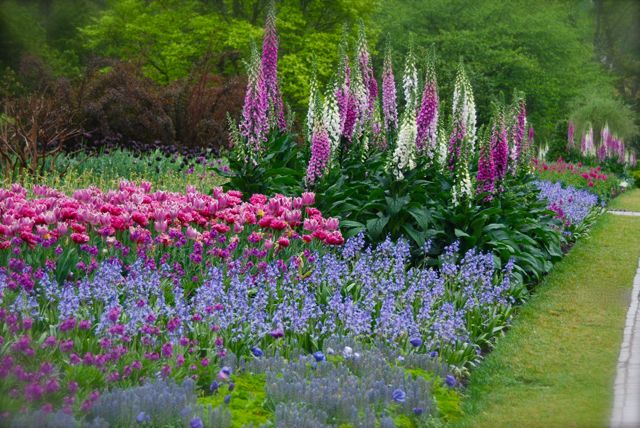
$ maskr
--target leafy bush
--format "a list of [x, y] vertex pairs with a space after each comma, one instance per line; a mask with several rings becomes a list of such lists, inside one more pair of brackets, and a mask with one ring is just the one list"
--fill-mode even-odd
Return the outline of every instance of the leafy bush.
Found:
[[126, 140], [137, 140], [148, 143], [159, 141], [165, 144], [173, 142], [175, 138], [175, 128], [171, 119], [165, 110], [164, 102], [156, 84], [150, 79], [142, 75], [140, 70], [136, 65], [120, 62], [114, 62], [110, 67], [90, 70], [82, 94], [82, 101], [81, 105], [85, 128], [96, 139], [117, 135]]

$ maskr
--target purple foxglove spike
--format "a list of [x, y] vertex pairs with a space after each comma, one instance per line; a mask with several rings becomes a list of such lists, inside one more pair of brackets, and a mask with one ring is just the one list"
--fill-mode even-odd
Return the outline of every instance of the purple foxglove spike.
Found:
[[396, 86], [392, 66], [390, 51], [388, 50], [384, 60], [382, 84], [382, 93], [383, 119], [385, 130], [397, 129], [398, 125], [397, 103], [396, 94]]
[[492, 155], [497, 179], [502, 180], [506, 174], [508, 166], [508, 155], [509, 151], [507, 133], [504, 118], [500, 118], [500, 125], [494, 125], [491, 142], [492, 148]]
[[320, 125], [317, 125], [313, 133], [311, 144], [311, 158], [308, 165], [306, 177], [309, 184], [313, 185], [317, 179], [323, 176], [326, 170], [331, 154], [331, 143], [327, 132], [324, 126]]
[[250, 67], [247, 86], [242, 113], [242, 119], [239, 129], [242, 136], [246, 138], [249, 146], [256, 152], [260, 152], [264, 143], [267, 141], [268, 128], [269, 126], [267, 114], [268, 108], [266, 96], [265, 84], [261, 68], [257, 62], [257, 56]]
[[437, 83], [434, 76], [425, 83], [420, 110], [417, 117], [417, 126], [416, 147], [419, 152], [426, 149], [430, 158], [432, 156], [436, 145], [437, 134], [438, 114], [439, 101], [437, 89]]
[[275, 116], [270, 120], [282, 131], [286, 131], [286, 123], [284, 117], [284, 111], [282, 98], [280, 93], [277, 73], [278, 51], [278, 39], [276, 25], [275, 7], [272, 2], [266, 20], [263, 40], [261, 66], [264, 75], [266, 95], [270, 112]]
[[477, 184], [477, 190], [478, 194], [483, 193], [489, 193], [485, 200], [490, 201], [495, 190], [496, 172], [491, 149], [494, 138], [494, 134], [493, 133], [490, 142], [485, 142], [480, 149], [480, 155], [478, 161]]

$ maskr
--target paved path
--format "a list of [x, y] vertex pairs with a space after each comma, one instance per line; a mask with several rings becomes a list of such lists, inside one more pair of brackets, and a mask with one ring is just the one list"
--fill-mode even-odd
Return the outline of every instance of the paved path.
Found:
[[[623, 341], [619, 358], [614, 391], [615, 396], [613, 412], [611, 420], [611, 427], [640, 427], [640, 263], [634, 280], [631, 303], [627, 315]], [[632, 213], [631, 215], [640, 215], [640, 213]]]
[[615, 214], [613, 215], [630, 216], [640, 216], [640, 212], [631, 211], [615, 210], [608, 210], [608, 213]]

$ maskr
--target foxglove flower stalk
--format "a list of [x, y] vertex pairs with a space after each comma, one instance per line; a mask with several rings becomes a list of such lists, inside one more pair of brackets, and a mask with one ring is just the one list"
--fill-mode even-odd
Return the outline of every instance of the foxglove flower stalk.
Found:
[[505, 178], [508, 166], [508, 158], [509, 152], [507, 132], [503, 116], [499, 120], [499, 124], [494, 124], [491, 140], [492, 156], [495, 170], [496, 180], [502, 180]]
[[572, 121], [569, 121], [568, 125], [567, 134], [567, 147], [570, 151], [571, 150], [575, 148], [575, 141], [574, 137], [575, 129], [574, 125]]
[[396, 97], [396, 87], [391, 56], [391, 51], [388, 46], [385, 55], [383, 68], [382, 95], [383, 117], [385, 130], [388, 132], [392, 130], [397, 129], [398, 125], [397, 102]]
[[454, 126], [449, 140], [448, 159], [448, 166], [453, 175], [454, 183], [452, 189], [452, 202], [454, 206], [460, 205], [462, 201], [467, 200], [472, 194], [472, 187], [468, 167], [468, 151], [465, 146], [467, 141], [465, 127], [462, 116], [454, 117]]
[[367, 41], [365, 31], [364, 24], [361, 20], [357, 49], [358, 61], [363, 83], [364, 91], [366, 95], [366, 104], [364, 112], [364, 117], [365, 121], [369, 122], [373, 119], [373, 115], [378, 95], [378, 88], [373, 69], [370, 62], [370, 55], [367, 45]]
[[280, 92], [277, 73], [278, 51], [278, 38], [276, 28], [275, 3], [271, 2], [266, 20], [263, 40], [261, 64], [261, 68], [265, 84], [266, 97], [268, 104], [268, 110], [271, 115], [271, 124], [275, 125], [281, 131], [286, 131], [286, 122], [284, 116], [284, 110], [282, 97]]
[[331, 152], [331, 142], [328, 134], [323, 122], [318, 120], [314, 129], [311, 141], [311, 158], [307, 170], [306, 178], [309, 185], [313, 185], [317, 179], [323, 176], [329, 164]]
[[354, 125], [354, 132], [352, 138], [354, 137], [358, 138], [363, 136], [365, 130], [370, 122], [370, 118], [368, 115], [368, 91], [365, 85], [363, 73], [358, 62], [355, 62], [351, 75], [351, 100], [354, 101], [356, 117]]
[[511, 168], [511, 173], [514, 174], [517, 172], [518, 166], [520, 164], [526, 130], [526, 107], [524, 99], [520, 99], [517, 105], [517, 109], [515, 121], [512, 127], [512, 146], [510, 152]]
[[454, 116], [452, 133], [449, 139], [448, 152], [448, 166], [450, 171], [455, 171], [457, 166], [463, 159], [463, 155], [465, 155], [465, 146], [466, 130], [464, 120], [459, 114], [458, 116]]
[[607, 148], [608, 148], [606, 143], [602, 143], [598, 148], [596, 152], [597, 157], [600, 162], [604, 162], [607, 156]]
[[594, 138], [593, 133], [593, 129], [591, 125], [590, 125], [586, 133], [583, 137], [581, 145], [581, 151], [584, 156], [594, 156], [595, 154]]
[[336, 98], [340, 114], [341, 132], [341, 136], [351, 142], [357, 118], [357, 106], [356, 101], [352, 95], [351, 82], [351, 69], [350, 69], [348, 57], [345, 55], [343, 58], [343, 66], [342, 75], [343, 81], [342, 86], [336, 92]]
[[242, 120], [239, 127], [240, 135], [246, 139], [249, 147], [248, 155], [255, 163], [255, 156], [261, 152], [264, 144], [267, 140], [269, 125], [267, 114], [268, 107], [264, 77], [258, 59], [258, 54], [254, 51], [251, 63], [248, 70], [248, 77], [247, 90], [245, 96], [242, 114]]
[[307, 118], [307, 137], [310, 142], [315, 128], [315, 122], [320, 119], [317, 117], [319, 102], [318, 88], [316, 76], [316, 71], [314, 66], [311, 77], [310, 82], [309, 96]]
[[467, 162], [463, 162], [458, 165], [455, 175], [455, 181], [452, 190], [452, 205], [457, 206], [463, 203], [463, 201], [468, 201], [473, 193], [473, 188]]
[[476, 137], [476, 111], [474, 97], [471, 85], [466, 75], [462, 62], [458, 69], [454, 90], [452, 108], [452, 113], [454, 118], [458, 114], [462, 117], [467, 138], [469, 142], [469, 149], [473, 153]]
[[602, 127], [601, 134], [600, 145], [602, 146], [606, 146], [610, 141], [612, 137], [607, 123], [606, 122], [603, 128]]
[[427, 67], [425, 83], [420, 110], [417, 117], [417, 132], [416, 145], [418, 152], [426, 152], [428, 159], [433, 159], [437, 143], [438, 119], [438, 114], [439, 102], [435, 69], [432, 61], [430, 61]]
[[413, 111], [415, 116], [415, 111], [417, 107], [418, 85], [418, 79], [415, 56], [411, 47], [406, 58], [402, 84], [403, 86], [405, 101], [405, 111]]
[[415, 110], [407, 110], [404, 114], [401, 123], [395, 150], [393, 156], [393, 172], [397, 179], [403, 179], [404, 177], [403, 171], [409, 170], [415, 168], [416, 164], [415, 159], [415, 141], [417, 131], [415, 117]]
[[487, 143], [486, 139], [480, 147], [480, 155], [478, 161], [478, 170], [476, 179], [477, 181], [477, 193], [489, 193], [484, 200], [489, 201], [493, 198], [493, 194], [495, 190], [495, 183], [496, 179], [495, 168], [493, 161], [492, 150], [492, 142], [494, 137], [493, 132], [491, 138]]
[[333, 83], [329, 88], [325, 96], [325, 101], [323, 107], [322, 119], [331, 142], [331, 152], [334, 156], [338, 149], [342, 129], [341, 128], [341, 123], [340, 112], [336, 97], [337, 88]]
[[379, 103], [376, 103], [374, 111], [374, 115], [372, 125], [372, 134], [375, 145], [381, 150], [386, 150], [387, 146], [387, 139], [382, 127], [382, 119], [380, 111], [380, 107]]

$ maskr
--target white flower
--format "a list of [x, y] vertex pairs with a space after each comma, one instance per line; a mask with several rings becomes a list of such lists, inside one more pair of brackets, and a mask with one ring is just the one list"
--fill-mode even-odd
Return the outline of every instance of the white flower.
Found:
[[412, 50], [410, 51], [406, 59], [402, 83], [404, 91], [405, 100], [406, 104], [405, 111], [415, 110], [417, 106], [418, 90], [418, 75]]
[[415, 111], [411, 110], [406, 112], [401, 123], [396, 147], [393, 154], [393, 172], [397, 179], [401, 179], [404, 178], [403, 171], [412, 169], [416, 167], [415, 156], [415, 141], [417, 132], [417, 128], [415, 118]]
[[340, 140], [341, 129], [340, 116], [336, 98], [335, 95], [335, 86], [329, 88], [325, 98], [325, 102], [323, 108], [323, 121], [331, 142], [331, 152], [333, 156], [337, 151]]

